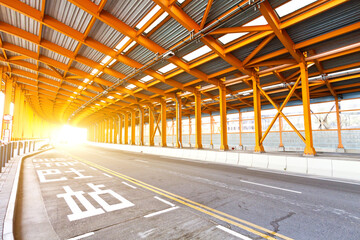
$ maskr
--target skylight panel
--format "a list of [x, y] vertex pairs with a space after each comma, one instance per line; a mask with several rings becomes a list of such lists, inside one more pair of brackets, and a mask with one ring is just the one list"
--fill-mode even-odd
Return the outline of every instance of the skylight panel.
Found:
[[131, 90], [135, 88], [136, 86], [132, 84], [130, 84], [125, 87], [130, 90]]
[[86, 83], [88, 83], [90, 80], [87, 78], [85, 78], [83, 82]]
[[248, 23], [243, 25], [244, 26], [253, 26], [266, 25], [267, 23], [266, 19], [262, 16], [259, 17], [249, 22]]
[[128, 36], [125, 36], [115, 48], [115, 51], [117, 51], [121, 49], [130, 39]]
[[103, 72], [102, 71], [98, 73], [97, 76], [101, 75]]
[[149, 81], [153, 79], [154, 78], [148, 75], [140, 79], [141, 82], [145, 82], [144, 83]]
[[84, 87], [82, 86], [78, 86], [78, 89], [82, 90]]
[[114, 99], [114, 97], [113, 96], [109, 96], [106, 98], [110, 99]]
[[113, 65], [116, 61], [116, 59], [113, 59], [108, 65], [107, 67], [109, 67]]
[[107, 102], [103, 100], [99, 100], [103, 103], [105, 103]]
[[190, 61], [199, 57], [211, 51], [211, 49], [207, 46], [206, 45], [202, 47], [182, 57], [187, 61]]
[[157, 5], [142, 19], [136, 26], [137, 29], [141, 29], [156, 13], [160, 10], [160, 6]]
[[167, 14], [169, 13], [165, 12], [161, 15], [159, 15], [161, 16], [157, 18], [149, 27], [144, 30], [145, 35], [146, 34], [148, 33], [160, 23], [169, 15]]
[[96, 103], [95, 104], [95, 105], [100, 106], [100, 104]]
[[177, 0], [178, 3], [182, 4], [185, 0]]
[[234, 40], [240, 38], [240, 37], [245, 35], [249, 33], [247, 32], [243, 32], [239, 33], [230, 33], [223, 36], [217, 39], [223, 44], [226, 44], [233, 41]]
[[104, 56], [104, 58], [101, 62], [100, 64], [103, 65], [108, 62], [111, 58], [112, 57], [107, 55], [105, 58]]
[[137, 43], [134, 41], [132, 41], [124, 50], [123, 52], [125, 53], [132, 47]]
[[90, 75], [94, 75], [100, 70], [97, 69], [93, 69], [91, 73], [90, 74]]
[[300, 0], [302, 1], [296, 0], [292, 0], [288, 2], [275, 9], [280, 18], [298, 10], [316, 1], [317, 0]]
[[176, 65], [175, 65], [171, 63], [157, 70], [160, 71], [158, 72], [165, 73], [172, 70], [176, 68]]

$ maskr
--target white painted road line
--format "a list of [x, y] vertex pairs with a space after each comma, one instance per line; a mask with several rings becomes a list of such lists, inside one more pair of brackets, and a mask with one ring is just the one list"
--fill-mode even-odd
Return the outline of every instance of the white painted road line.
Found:
[[69, 240], [77, 240], [81, 239], [94, 235], [94, 232], [88, 232], [90, 233], [85, 233], [87, 234], [80, 235], [76, 237], [68, 239]]
[[110, 175], [105, 173], [102, 174], [110, 178], [114, 178]]
[[282, 188], [277, 187], [263, 184], [252, 182], [243, 180], [239, 180], [242, 182], [255, 185], [266, 187], [275, 189], [279, 190], [286, 191], [299, 194], [302, 194], [302, 192], [297, 191], [288, 189]]
[[216, 227], [234, 236], [244, 240], [254, 240], [250, 238], [234, 231], [227, 228], [223, 226], [219, 225], [216, 226]]
[[134, 189], [136, 189], [138, 188], [125, 182], [122, 182], [123, 184], [128, 186]]
[[152, 213], [144, 216], [146, 218], [152, 217], [157, 215], [161, 215], [160, 214], [168, 212], [176, 209], [180, 207], [177, 206], [176, 207], [172, 207], [164, 210]]
[[148, 161], [142, 160], [135, 160], [135, 161], [144, 163], [148, 163]]
[[154, 198], [155, 198], [164, 203], [171, 206], [171, 207], [175, 207], [175, 205], [174, 204], [163, 199], [159, 197], [155, 196]]
[[88, 168], [91, 168], [93, 170], [98, 170], [96, 168], [90, 167]]
[[333, 179], [317, 176], [307, 175], [299, 174], [288, 172], [283, 172], [275, 170], [274, 171], [270, 170], [266, 170], [254, 168], [246, 168], [249, 170], [255, 171], [266, 172], [270, 173], [286, 175], [291, 176], [307, 178], [319, 180], [334, 182], [341, 183], [356, 185], [360, 185], [360, 183], [337, 179]]

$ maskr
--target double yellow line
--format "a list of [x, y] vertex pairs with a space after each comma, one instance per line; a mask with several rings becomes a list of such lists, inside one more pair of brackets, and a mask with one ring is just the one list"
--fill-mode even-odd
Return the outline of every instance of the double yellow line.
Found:
[[270, 240], [277, 240], [273, 236], [288, 240], [292, 240], [292, 238], [287, 237], [283, 235], [270, 230], [249, 222], [217, 210], [185, 198], [169, 192], [151, 185], [130, 177], [119, 173], [92, 162], [87, 161], [75, 156], [68, 154], [73, 158], [112, 175], [132, 183], [146, 189], [173, 200], [184, 205], [201, 212], [218, 219], [238, 227], [243, 229], [254, 234]]

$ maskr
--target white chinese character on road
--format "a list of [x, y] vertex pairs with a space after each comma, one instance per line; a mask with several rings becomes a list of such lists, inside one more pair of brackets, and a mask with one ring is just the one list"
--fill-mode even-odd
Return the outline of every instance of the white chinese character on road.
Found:
[[[71, 221], [77, 220], [97, 215], [107, 212], [118, 210], [134, 206], [134, 204], [112, 190], [110, 189], [99, 189], [106, 187], [103, 185], [95, 185], [91, 183], [86, 184], [95, 191], [87, 193], [103, 208], [95, 208], [84, 196], [84, 191], [79, 191], [75, 192], [68, 186], [63, 187], [66, 193], [56, 195], [59, 198], [64, 198], [65, 202], [67, 203], [69, 207], [73, 214], [68, 215], [68, 219]], [[113, 197], [119, 201], [120, 203], [112, 204], [107, 203], [104, 199], [99, 196], [105, 194], [109, 194]], [[86, 211], [82, 211], [73, 198], [73, 196], [77, 198], [79, 202], [83, 205]]]

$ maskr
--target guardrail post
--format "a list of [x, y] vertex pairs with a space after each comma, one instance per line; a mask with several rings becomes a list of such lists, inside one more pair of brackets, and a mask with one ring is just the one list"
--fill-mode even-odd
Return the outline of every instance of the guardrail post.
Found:
[[31, 150], [31, 140], [29, 140], [28, 143], [28, 151], [30, 154]]
[[12, 142], [11, 143], [11, 157], [14, 157], [14, 144], [16, 143]]
[[2, 170], [2, 168], [4, 165], [4, 160], [3, 153], [4, 149], [3, 146], [0, 146], [0, 174]]
[[17, 155], [20, 155], [21, 142], [19, 140], [17, 143], [17, 153], [18, 151]]
[[33, 145], [33, 151], [35, 151], [36, 144], [36, 140], [34, 140]]
[[26, 141], [24, 141], [24, 143], [23, 154], [26, 154]]

